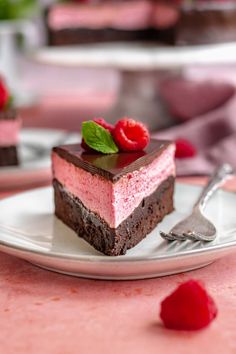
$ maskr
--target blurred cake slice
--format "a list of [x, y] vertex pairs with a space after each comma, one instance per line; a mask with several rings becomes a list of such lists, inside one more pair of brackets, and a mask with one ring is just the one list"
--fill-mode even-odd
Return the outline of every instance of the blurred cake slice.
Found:
[[0, 167], [7, 166], [16, 165], [18, 164], [17, 147], [19, 139], [20, 121], [15, 110], [9, 110], [0, 112]]
[[0, 76], [0, 167], [7, 166], [17, 165], [18, 163], [17, 151], [17, 147], [19, 139], [19, 133], [21, 122], [19, 117], [16, 111], [12, 107], [12, 100], [9, 92], [2, 78]]

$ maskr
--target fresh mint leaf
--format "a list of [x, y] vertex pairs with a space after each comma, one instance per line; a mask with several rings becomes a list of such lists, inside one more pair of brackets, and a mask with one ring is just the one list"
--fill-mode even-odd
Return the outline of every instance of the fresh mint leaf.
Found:
[[116, 153], [119, 151], [117, 146], [116, 145], [110, 132], [96, 123], [92, 121], [82, 122], [82, 135], [87, 145], [93, 149], [99, 152], [106, 154], [111, 154]]

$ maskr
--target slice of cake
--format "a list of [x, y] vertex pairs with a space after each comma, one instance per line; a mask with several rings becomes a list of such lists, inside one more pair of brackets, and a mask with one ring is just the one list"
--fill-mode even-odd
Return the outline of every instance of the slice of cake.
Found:
[[16, 111], [11, 107], [10, 100], [10, 96], [8, 91], [4, 83], [0, 80], [0, 167], [7, 166], [18, 165], [17, 147], [19, 139], [19, 132], [21, 123]]
[[166, 141], [151, 140], [147, 146], [141, 151], [120, 151], [113, 154], [104, 154], [94, 151], [85, 151], [79, 144], [55, 147], [52, 154], [53, 178], [53, 183], [55, 199], [55, 215], [94, 247], [105, 254], [113, 256], [125, 254], [128, 249], [133, 247], [155, 228], [165, 215], [173, 211], [173, 196], [175, 176], [175, 165], [174, 160], [175, 144]]

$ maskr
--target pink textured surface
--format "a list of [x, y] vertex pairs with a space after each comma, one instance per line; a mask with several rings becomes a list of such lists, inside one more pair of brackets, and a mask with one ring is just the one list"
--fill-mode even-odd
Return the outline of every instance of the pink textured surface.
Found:
[[[16, 353], [51, 354], [66, 354], [91, 353], [104, 354], [133, 353], [137, 354], [176, 353], [186, 354], [213, 353], [235, 353], [236, 349], [235, 321], [236, 307], [236, 260], [235, 256], [225, 258], [205, 268], [189, 273], [152, 280], [123, 282], [112, 282], [84, 280], [56, 274], [41, 270], [25, 262], [6, 255], [1, 254], [0, 280], [1, 288], [0, 296], [1, 306], [0, 326], [1, 352], [8, 354]], [[190, 333], [171, 331], [163, 328], [158, 318], [159, 306], [161, 299], [181, 282], [190, 278], [199, 278], [204, 281], [209, 291], [216, 300], [219, 311], [219, 315], [209, 328], [199, 332]]]
[[79, 198], [88, 209], [96, 213], [112, 227], [118, 227], [121, 222], [126, 219], [141, 202], [146, 197], [153, 193], [160, 184], [171, 175], [175, 175], [175, 166], [174, 159], [175, 147], [173, 143], [156, 159], [150, 164], [124, 176], [118, 181], [114, 183], [105, 179], [100, 176], [96, 175], [95, 176], [88, 172], [73, 165], [60, 157], [54, 152], [52, 156], [53, 170], [54, 177], [71, 193]]

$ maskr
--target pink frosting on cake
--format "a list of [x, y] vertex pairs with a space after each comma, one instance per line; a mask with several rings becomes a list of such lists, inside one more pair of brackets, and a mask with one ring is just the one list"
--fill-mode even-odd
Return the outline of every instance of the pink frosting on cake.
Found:
[[4, 147], [17, 145], [19, 141], [19, 132], [21, 124], [21, 120], [18, 118], [16, 119], [0, 120], [0, 146]]
[[175, 147], [174, 144], [167, 147], [162, 154], [151, 163], [131, 173], [126, 174], [114, 183], [98, 175], [94, 175], [84, 170], [73, 165], [60, 157], [54, 152], [52, 156], [53, 170], [54, 176], [64, 187], [71, 194], [79, 198], [87, 209], [97, 214], [108, 223], [110, 227], [114, 228], [118, 227], [120, 223], [126, 219], [142, 201], [146, 197], [152, 194], [162, 182], [170, 176], [175, 175], [175, 168], [174, 157]]
[[135, 0], [137, 1], [115, 2], [110, 2], [95, 4], [60, 4], [54, 5], [50, 11], [48, 20], [50, 28], [57, 30], [76, 27], [96, 29], [105, 28], [112, 28], [130, 30], [142, 29], [149, 27], [152, 10], [152, 6], [150, 2], [145, 0]]

